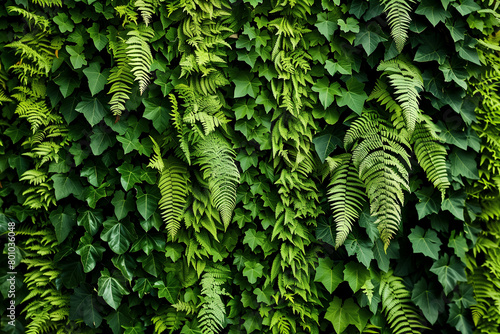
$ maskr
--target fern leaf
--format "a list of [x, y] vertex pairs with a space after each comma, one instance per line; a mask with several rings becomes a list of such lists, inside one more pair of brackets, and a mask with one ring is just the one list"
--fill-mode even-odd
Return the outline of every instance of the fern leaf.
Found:
[[410, 14], [412, 10], [411, 5], [417, 1], [414, 0], [382, 0], [381, 2], [387, 15], [389, 25], [391, 28], [391, 35], [393, 38], [397, 49], [400, 53], [404, 47], [406, 41], [408, 37], [408, 31], [411, 20]]
[[421, 324], [421, 320], [415, 307], [411, 303], [411, 295], [404, 285], [401, 278], [393, 275], [391, 270], [390, 272], [382, 274], [379, 290], [382, 302], [383, 311], [385, 311], [387, 320], [391, 327], [394, 334], [404, 334], [408, 333], [413, 334], [417, 334], [421, 332], [420, 329], [429, 329]]
[[164, 167], [161, 173], [159, 183], [159, 187], [161, 194], [161, 198], [159, 202], [159, 209], [161, 210], [162, 218], [166, 224], [166, 228], [171, 236], [175, 236], [180, 227], [180, 224], [186, 200], [187, 190], [186, 169], [184, 165], [174, 157], [170, 157], [164, 161]]
[[370, 213], [377, 218], [377, 224], [386, 249], [389, 245], [390, 240], [399, 228], [401, 220], [401, 208], [404, 202], [404, 190], [409, 190], [409, 178], [408, 169], [410, 165], [407, 149], [410, 145], [405, 138], [397, 133], [392, 127], [379, 117], [377, 113], [372, 111], [368, 111], [355, 121], [346, 134], [344, 141], [350, 147], [356, 140], [357, 144], [353, 151], [352, 158], [354, 166], [358, 169], [359, 177], [365, 184], [367, 196], [370, 200]]
[[139, 88], [141, 96], [147, 87], [150, 79], [149, 72], [153, 59], [148, 41], [154, 36], [154, 32], [150, 27], [144, 26], [145, 27], [139, 26], [139, 29], [135, 29], [128, 32], [127, 35], [129, 36], [126, 42], [127, 46], [127, 55], [130, 60], [131, 70], [135, 77], [135, 80], [139, 82]]
[[396, 100], [400, 105], [403, 111], [403, 115], [408, 131], [411, 135], [414, 129], [416, 123], [420, 116], [419, 105], [419, 92], [424, 89], [423, 80], [420, 71], [414, 66], [402, 57], [386, 61], [382, 61], [378, 67], [377, 70], [385, 72], [388, 76], [392, 87], [394, 88], [396, 96]]
[[334, 170], [332, 174], [328, 192], [328, 198], [336, 226], [336, 236], [335, 247], [338, 248], [343, 244], [351, 230], [354, 222], [358, 219], [365, 201], [364, 185], [359, 178], [356, 168], [352, 164], [350, 155], [346, 154], [341, 164]]
[[164, 168], [164, 165], [162, 157], [160, 148], [156, 141], [150, 136], [149, 136], [151, 140], [153, 143], [153, 151], [154, 153], [150, 160], [149, 164], [146, 166], [159, 170], [157, 171], [162, 172]]
[[136, 6], [139, 10], [146, 26], [148, 26], [151, 21], [153, 15], [154, 15], [155, 11], [155, 7], [157, 4], [155, 0], [137, 0], [135, 3], [135, 8]]
[[222, 267], [215, 268], [206, 268], [207, 272], [202, 276], [201, 283], [202, 288], [201, 293], [203, 296], [204, 301], [202, 304], [197, 317], [203, 334], [217, 334], [222, 328], [226, 314], [225, 305], [221, 297], [222, 295], [230, 295], [221, 287], [229, 277], [229, 271]]
[[198, 145], [197, 150], [198, 162], [201, 166], [203, 172], [203, 176], [207, 181], [215, 207], [219, 210], [222, 220], [226, 229], [231, 221], [232, 215], [236, 202], [236, 189], [239, 182], [240, 175], [234, 160], [235, 153], [221, 137], [213, 133], [204, 138]]
[[414, 151], [420, 165], [424, 170], [428, 178], [441, 193], [444, 200], [446, 190], [450, 185], [447, 172], [446, 163], [446, 150], [428, 124], [424, 123], [417, 123], [412, 139], [414, 146]]

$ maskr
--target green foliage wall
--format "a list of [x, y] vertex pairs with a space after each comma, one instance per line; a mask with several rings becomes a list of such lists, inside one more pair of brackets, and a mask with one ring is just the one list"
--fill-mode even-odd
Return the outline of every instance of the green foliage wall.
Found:
[[[421, 333], [496, 333], [500, 327], [499, 203], [500, 179], [499, 158], [500, 101], [497, 89], [500, 76], [498, 3], [494, 1], [308, 0], [177, 0], [6, 0], [0, 8], [0, 151], [0, 233], [5, 235], [10, 221], [16, 222], [18, 267], [16, 328], [6, 324], [6, 302], [0, 302], [4, 333]], [[0, 277], [5, 283], [7, 268], [0, 266]], [[0, 287], [6, 299], [7, 284]]]

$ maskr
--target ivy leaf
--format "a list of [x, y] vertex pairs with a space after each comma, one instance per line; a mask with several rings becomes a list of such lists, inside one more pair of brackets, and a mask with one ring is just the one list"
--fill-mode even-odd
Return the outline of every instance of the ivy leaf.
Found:
[[370, 279], [370, 273], [366, 267], [360, 263], [354, 262], [350, 262], [345, 265], [344, 274], [344, 280], [348, 282], [349, 285], [354, 293], [356, 292], [363, 286], [367, 279]]
[[321, 13], [317, 14], [317, 21], [314, 25], [318, 28], [319, 32], [324, 36], [325, 36], [328, 41], [331, 42], [333, 35], [335, 31], [338, 27], [336, 18], [336, 14], [333, 12], [328, 12], [326, 13]]
[[313, 138], [313, 144], [315, 145], [315, 149], [321, 161], [324, 162], [325, 160], [335, 149], [338, 146], [342, 147], [343, 145], [342, 141], [336, 136], [330, 133], [326, 133]]
[[100, 27], [98, 23], [93, 23], [91, 27], [87, 29], [87, 31], [90, 35], [91, 39], [92, 39], [95, 46], [98, 51], [102, 51], [108, 42], [108, 39], [105, 34], [101, 33], [99, 30]]
[[319, 219], [316, 230], [316, 238], [332, 246], [335, 246], [335, 230], [334, 226], [330, 225], [326, 219]]
[[148, 278], [146, 278], [140, 277], [142, 278], [137, 279], [135, 284], [132, 290], [135, 292], [138, 292], [139, 298], [141, 298], [141, 299], [153, 289], [153, 285], [151, 283]]
[[[446, 51], [434, 43], [426, 43], [420, 45], [413, 59], [417, 62], [422, 62], [437, 61], [440, 65], [444, 64], [447, 56]], [[431, 78], [435, 80], [435, 77]]]
[[131, 283], [132, 280], [134, 276], [134, 270], [136, 269], [137, 265], [136, 261], [135, 260], [131, 255], [127, 253], [128, 254], [118, 255], [114, 256], [111, 260], [115, 267], [119, 269], [123, 276]]
[[260, 246], [267, 241], [265, 233], [264, 233], [260, 231], [258, 232], [254, 229], [250, 229], [245, 232], [245, 236], [243, 240], [243, 244], [248, 244], [252, 251], [254, 251], [257, 246]]
[[263, 276], [263, 272], [264, 266], [257, 262], [253, 261], [246, 261], [244, 264], [243, 275], [247, 277], [250, 284], [255, 284], [257, 281], [257, 279]]
[[92, 127], [93, 126], [100, 122], [106, 114], [106, 110], [98, 98], [86, 98], [84, 97], [80, 103], [79, 102], [75, 109], [79, 112], [83, 114]]
[[428, 285], [425, 278], [421, 278], [419, 282], [413, 286], [411, 299], [422, 311], [427, 320], [433, 325], [437, 320], [440, 312], [444, 311], [444, 302], [440, 295], [439, 290], [434, 288], [434, 284], [432, 282]]
[[462, 221], [464, 220], [464, 211], [465, 207], [466, 193], [462, 192], [453, 192], [450, 196], [449, 198], [445, 198], [441, 205], [441, 210], [446, 210], [450, 212], [457, 218]]
[[153, 234], [143, 233], [134, 243], [131, 248], [130, 252], [136, 252], [141, 250], [148, 255], [154, 250], [161, 252], [165, 252], [165, 256], [168, 258], [170, 256], [174, 263], [175, 255], [180, 256], [180, 252], [177, 254], [171, 254], [173, 247], [169, 245], [168, 249], [171, 253], [167, 254], [167, 250], [165, 247], [166, 244], [165, 239], [162, 234]]
[[349, 17], [348, 17], [345, 22], [343, 19], [339, 19], [338, 18], [337, 23], [342, 31], [346, 33], [348, 32], [359, 33], [359, 23], [355, 18]]
[[97, 262], [101, 261], [103, 252], [105, 251], [105, 248], [101, 246], [99, 242], [93, 244], [93, 238], [89, 233], [85, 233], [83, 237], [81, 237], [76, 253], [81, 256], [81, 260], [85, 274], [91, 271], [95, 268]]
[[425, 16], [431, 23], [434, 27], [440, 22], [445, 22], [446, 19], [451, 17], [451, 13], [443, 8], [440, 4], [436, 4], [436, 2], [432, 0], [423, 0], [418, 7], [414, 13]]
[[445, 142], [454, 145], [464, 150], [468, 149], [467, 148], [467, 142], [468, 144], [467, 135], [463, 131], [459, 131], [451, 130], [445, 128], [437, 135]]
[[88, 182], [95, 187], [99, 187], [101, 186], [108, 171], [104, 165], [101, 161], [97, 161], [95, 165], [83, 167], [81, 172], [80, 175], [82, 177], [87, 177]]
[[368, 269], [371, 261], [374, 257], [372, 249], [373, 244], [370, 241], [361, 239], [355, 236], [354, 233], [350, 233], [344, 244], [346, 249], [349, 256], [353, 256], [355, 253], [359, 262], [364, 264]]
[[432, 265], [430, 271], [436, 274], [440, 283], [441, 283], [444, 288], [445, 295], [449, 293], [454, 289], [458, 282], [463, 282], [467, 281], [465, 273], [465, 264], [453, 255], [449, 258], [448, 254], [444, 254], [439, 260]]
[[68, 119], [73, 120], [76, 116], [74, 113], [74, 106], [69, 111], [64, 103], [69, 103], [74, 101], [65, 98], [70, 96], [76, 88], [80, 86], [79, 76], [72, 71], [63, 71], [62, 73], [58, 74], [57, 78], [54, 79], [54, 81], [59, 87], [60, 91], [62, 95], [66, 100], [63, 101], [64, 109], [61, 105], [61, 112], [65, 111], [63, 114], [68, 122], [69, 123]]
[[134, 210], [135, 205], [134, 207], [133, 195], [129, 192], [126, 197], [124, 193], [120, 190], [121, 191], [116, 191], [112, 201], [110, 202], [113, 204], [114, 208], [114, 213], [118, 220], [125, 218], [130, 211]]
[[[379, 269], [385, 272], [388, 272], [390, 265], [390, 259], [384, 248], [385, 248], [383, 243], [380, 238], [376, 238], [378, 239], [374, 242], [372, 249], [373, 253], [378, 265]], [[393, 247], [393, 244], [391, 244], [391, 247]]]
[[130, 310], [126, 307], [122, 307], [117, 310], [112, 312], [106, 317], [105, 318], [107, 322], [113, 333], [114, 334], [121, 334], [123, 329], [121, 328], [123, 327], [127, 327], [132, 325], [132, 320], [129, 314]]
[[460, 4], [455, 2], [453, 5], [462, 16], [464, 16], [477, 11], [481, 9], [481, 8], [482, 7], [473, 0], [461, 0]]
[[433, 213], [438, 213], [440, 208], [439, 198], [435, 195], [433, 187], [424, 187], [420, 190], [416, 190], [415, 193], [419, 200], [419, 203], [416, 204], [416, 208], [418, 215], [418, 219], [420, 220], [425, 217]]
[[96, 294], [95, 296], [92, 289], [89, 285], [85, 284], [84, 286], [76, 288], [70, 298], [69, 320], [75, 320], [82, 319], [85, 323], [85, 324], [91, 328], [96, 328], [100, 326], [102, 321], [102, 317], [99, 312], [99, 303]]
[[59, 29], [61, 33], [68, 32], [72, 32], [74, 28], [74, 24], [65, 12], [59, 12], [53, 19], [53, 21], [57, 24]]
[[142, 171], [142, 170], [139, 166], [135, 166], [126, 162], [119, 167], [115, 169], [121, 174], [120, 182], [125, 191], [127, 191], [133, 188], [135, 184], [141, 181], [140, 179], [140, 175]]
[[350, 325], [357, 325], [360, 323], [359, 314], [359, 307], [352, 298], [347, 299], [342, 306], [342, 301], [339, 297], [335, 296], [331, 302], [325, 314], [325, 319], [329, 320], [333, 325], [334, 329], [337, 334], [345, 333], [345, 329]]
[[91, 141], [90, 140], [90, 145], [92, 152], [95, 156], [101, 155], [106, 149], [114, 145], [115, 141], [114, 135], [103, 127], [93, 127], [93, 133], [90, 137]]
[[255, 330], [260, 331], [262, 330], [262, 319], [259, 315], [258, 313], [250, 312], [246, 312], [242, 317], [243, 321], [244, 319], [243, 327], [245, 327], [246, 333], [249, 334], [255, 331]]
[[460, 67], [452, 65], [449, 61], [445, 61], [444, 64], [443, 64], [439, 66], [439, 70], [441, 70], [444, 76], [445, 82], [449, 82], [453, 81], [459, 86], [465, 90], [467, 89], [467, 84], [465, 80], [466, 80], [468, 76], [466, 70]]
[[64, 207], [64, 212], [62, 206], [58, 206], [57, 210], [51, 212], [49, 218], [51, 222], [54, 227], [55, 233], [59, 244], [63, 242], [71, 231], [75, 225], [76, 221], [76, 212], [72, 207], [68, 206]]
[[331, 76], [335, 75], [335, 73], [339, 72], [340, 74], [351, 75], [352, 73], [352, 66], [350, 62], [344, 59], [340, 59], [339, 61], [335, 62], [331, 60], [327, 59], [325, 63], [325, 68]]
[[456, 22], [448, 21], [446, 22], [446, 26], [450, 32], [452, 38], [453, 38], [454, 42], [458, 42], [459, 41], [464, 40], [466, 33], [466, 27], [464, 21], [457, 20]]
[[257, 78], [253, 78], [252, 74], [248, 74], [243, 72], [239, 72], [237, 76], [231, 80], [234, 82], [235, 86], [234, 94], [234, 98], [243, 97], [247, 95], [251, 96], [252, 98], [256, 97], [259, 91], [259, 86], [263, 85]]
[[144, 112], [143, 117], [152, 121], [154, 127], [158, 132], [163, 133], [169, 125], [170, 116], [169, 111], [164, 102], [163, 104], [160, 99], [152, 98], [150, 99], [143, 99], [142, 102], [145, 107], [145, 111]]
[[355, 46], [362, 45], [363, 49], [364, 49], [368, 56], [374, 52], [378, 45], [378, 44], [387, 40], [386, 38], [380, 35], [381, 31], [380, 27], [377, 25], [368, 25], [367, 27], [363, 26], [361, 27], [360, 31], [356, 36], [355, 42]]
[[121, 303], [122, 297], [130, 293], [127, 288], [123, 277], [117, 270], [111, 276], [107, 268], [100, 272], [101, 276], [98, 280], [98, 295], [102, 297], [106, 303], [114, 309], [117, 310]]
[[68, 45], [65, 47], [70, 56], [70, 61], [74, 69], [78, 69], [85, 65], [87, 65], [87, 61], [85, 58], [84, 51], [84, 47], [82, 46], [72, 46]]
[[160, 194], [153, 191], [158, 188], [148, 187], [149, 190], [148, 193], [143, 193], [141, 187], [136, 187], [137, 193], [137, 210], [145, 220], [149, 219], [158, 207], [158, 203], [160, 199]]
[[448, 246], [449, 247], [454, 249], [454, 254], [457, 255], [464, 263], [466, 260], [466, 253], [469, 249], [467, 242], [465, 238], [462, 234], [462, 232], [460, 232], [458, 236], [455, 236], [455, 231], [452, 231], [449, 241]]
[[106, 83], [107, 83], [107, 79], [109, 75], [109, 69], [105, 69], [105, 70], [101, 72], [101, 65], [97, 62], [92, 62], [89, 66], [82, 71], [88, 79], [89, 88], [92, 95], [93, 96], [103, 90]]
[[156, 252], [152, 251], [150, 255], [146, 255], [140, 256], [137, 260], [142, 263], [142, 266], [145, 271], [150, 274], [156, 277], [163, 271], [165, 259], [164, 255], [161, 255]]
[[318, 258], [318, 267], [316, 267], [316, 273], [314, 278], [314, 282], [318, 282], [322, 283], [330, 294], [337, 288], [339, 284], [343, 282], [343, 275], [344, 265], [340, 262], [334, 266], [334, 262], [329, 258]]
[[430, 229], [425, 230], [419, 226], [410, 230], [412, 231], [409, 236], [409, 240], [411, 241], [414, 253], [421, 253], [432, 258], [437, 260], [440, 256], [438, 254], [442, 243], [434, 230]]
[[324, 108], [325, 109], [329, 107], [334, 101], [335, 95], [341, 96], [340, 85], [337, 81], [330, 85], [328, 78], [324, 77], [319, 80], [313, 85], [312, 90], [319, 93], [319, 99]]
[[451, 171], [452, 176], [463, 176], [468, 179], [477, 180], [479, 179], [479, 174], [476, 161], [475, 162], [476, 153], [464, 151], [457, 148], [454, 148], [450, 155]]
[[365, 102], [368, 97], [364, 90], [364, 84], [360, 82], [354, 78], [350, 78], [346, 83], [348, 89], [340, 88], [340, 96], [337, 100], [337, 105], [340, 107], [347, 106], [359, 115], [361, 115]]
[[130, 223], [121, 223], [119, 220], [111, 219], [104, 222], [103, 226], [103, 230], [100, 236], [103, 241], [108, 242], [109, 247], [114, 253], [119, 254], [124, 254], [128, 249], [130, 245], [136, 238], [136, 237], [133, 225]]
[[165, 285], [164, 281], [158, 281], [154, 283], [153, 287], [158, 289], [158, 297], [162, 298], [166, 298], [171, 304], [176, 303], [178, 299], [178, 295], [181, 288], [180, 283], [179, 285], [179, 280], [173, 272], [169, 272], [166, 277], [167, 285]]
[[454, 303], [450, 305], [448, 323], [453, 326], [459, 331], [463, 334], [468, 334], [473, 333], [473, 326], [465, 313], [466, 311], [459, 308], [457, 304]]
[[96, 234], [102, 223], [104, 219], [101, 210], [89, 210], [87, 209], [80, 213], [77, 219], [78, 226], [83, 226], [88, 233], [92, 236]]
[[56, 174], [51, 177], [51, 179], [54, 183], [55, 196], [56, 200], [60, 200], [67, 197], [72, 194], [78, 196], [83, 192], [83, 188], [78, 178], [77, 178], [72, 174]]

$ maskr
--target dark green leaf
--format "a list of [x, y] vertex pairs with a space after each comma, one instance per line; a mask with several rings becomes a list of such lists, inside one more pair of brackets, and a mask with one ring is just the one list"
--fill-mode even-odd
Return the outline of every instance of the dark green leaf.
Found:
[[437, 320], [440, 312], [444, 311], [444, 303], [441, 297], [439, 289], [435, 288], [432, 282], [428, 285], [425, 278], [421, 278], [419, 282], [415, 284], [412, 293], [412, 300], [422, 311], [427, 320], [433, 325]]
[[166, 298], [170, 303], [176, 303], [178, 299], [178, 295], [181, 287], [175, 273], [171, 272], [167, 274], [166, 281], [166, 286], [164, 281], [158, 281], [154, 283], [153, 287], [158, 289], [158, 297], [162, 298]]
[[76, 224], [76, 213], [74, 209], [69, 206], [64, 207], [64, 212], [62, 206], [59, 206], [57, 210], [51, 212], [49, 218], [54, 228], [58, 242], [59, 244], [63, 242]]
[[80, 242], [78, 247], [76, 253], [81, 256], [82, 265], [85, 273], [92, 271], [95, 267], [97, 262], [98, 262], [102, 259], [102, 255], [105, 250], [104, 247], [100, 246], [100, 242], [92, 243], [93, 239], [91, 235], [87, 233], [82, 237], [80, 238]]
[[449, 293], [454, 289], [458, 282], [464, 282], [468, 280], [465, 274], [465, 264], [453, 255], [449, 258], [448, 254], [444, 254], [439, 260], [432, 265], [430, 271], [436, 274], [440, 283], [441, 283], [444, 288], [445, 295]]
[[149, 187], [148, 193], [143, 193], [141, 187], [136, 187], [137, 193], [137, 210], [145, 220], [149, 219], [157, 208], [158, 207], [158, 203], [160, 199], [160, 195], [156, 188]]
[[327, 156], [334, 151], [337, 146], [343, 147], [342, 140], [335, 136], [331, 133], [326, 133], [313, 138], [313, 144], [315, 145], [315, 149], [321, 161], [324, 162]]
[[100, 310], [99, 304], [97, 300], [97, 296], [93, 292], [92, 288], [87, 285], [82, 286], [84, 287], [79, 287], [74, 290], [74, 294], [70, 298], [70, 302], [69, 319], [74, 320], [83, 319], [86, 325], [92, 328], [96, 328], [100, 326], [102, 321], [102, 317], [99, 312]]
[[409, 240], [411, 241], [414, 253], [421, 253], [432, 258], [437, 260], [439, 257], [439, 253], [440, 247], [442, 243], [434, 230], [430, 229], [425, 230], [419, 226], [410, 230], [413, 232], [409, 235]]
[[55, 196], [56, 200], [60, 200], [67, 197], [72, 194], [79, 197], [83, 190], [83, 188], [78, 178], [71, 174], [56, 174], [51, 177], [54, 183]]
[[128, 193], [126, 197], [125, 198], [125, 194], [121, 191], [116, 191], [112, 201], [110, 202], [113, 204], [114, 208], [114, 212], [118, 220], [125, 218], [130, 211], [134, 210], [134, 206], [135, 207], [132, 193]]
[[341, 97], [340, 85], [337, 81], [332, 84], [330, 84], [329, 80], [325, 77], [316, 82], [313, 86], [312, 90], [319, 93], [319, 99], [324, 108], [327, 109], [334, 101], [336, 95]]
[[129, 294], [126, 284], [122, 275], [116, 270], [111, 276], [108, 269], [104, 269], [104, 270], [100, 272], [101, 276], [98, 280], [98, 295], [102, 297], [106, 303], [114, 309], [117, 310], [121, 303], [122, 297]]
[[107, 79], [109, 75], [109, 69], [105, 69], [105, 70], [101, 72], [101, 65], [97, 62], [92, 62], [89, 66], [83, 70], [83, 72], [87, 78], [90, 91], [93, 96], [103, 90], [106, 83], [107, 83]]
[[344, 265], [340, 262], [335, 265], [331, 259], [327, 258], [318, 258], [318, 265], [316, 268], [315, 272], [314, 282], [318, 282], [322, 283], [330, 294], [332, 293], [343, 280], [343, 275]]
[[128, 249], [130, 245], [136, 238], [136, 237], [133, 225], [130, 223], [122, 223], [117, 220], [112, 219], [104, 222], [103, 226], [103, 230], [100, 235], [102, 240], [108, 242], [109, 246], [114, 253], [119, 254], [124, 254]]
[[79, 102], [75, 109], [79, 112], [83, 114], [92, 127], [93, 126], [100, 122], [106, 114], [106, 110], [100, 100], [96, 98], [86, 98], [84, 97], [80, 103]]

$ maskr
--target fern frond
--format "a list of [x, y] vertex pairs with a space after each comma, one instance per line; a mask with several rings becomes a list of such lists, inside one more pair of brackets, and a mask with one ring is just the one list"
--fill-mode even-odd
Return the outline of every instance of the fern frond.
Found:
[[408, 37], [408, 31], [411, 20], [410, 14], [412, 10], [411, 5], [417, 1], [413, 0], [382, 0], [381, 3], [384, 7], [384, 11], [387, 15], [388, 22], [391, 29], [391, 35], [393, 38], [397, 49], [400, 53], [403, 49], [406, 41]]
[[131, 71], [134, 74], [135, 80], [139, 82], [140, 95], [144, 92], [148, 85], [150, 80], [149, 72], [153, 59], [148, 41], [155, 35], [153, 29], [147, 26], [139, 26], [139, 29], [133, 29], [126, 34], [129, 36], [126, 42], [127, 46], [127, 55], [130, 60]]
[[407, 334], [405, 333], [417, 334], [421, 332], [421, 329], [428, 329], [420, 323], [422, 321], [415, 307], [411, 303], [411, 294], [404, 285], [401, 278], [393, 275], [392, 271], [382, 274], [379, 290], [382, 302], [383, 311], [385, 311], [387, 320], [394, 334]]
[[439, 142], [439, 139], [427, 123], [423, 122], [424, 123], [417, 123], [412, 139], [415, 154], [420, 165], [424, 170], [428, 178], [441, 193], [444, 200], [446, 190], [450, 185], [447, 172], [446, 161], [446, 150], [443, 145]]
[[179, 300], [177, 303], [171, 305], [179, 312], [185, 312], [187, 315], [196, 313], [198, 309], [195, 305], [190, 302], [184, 302]]
[[107, 83], [112, 85], [111, 86], [107, 94], [113, 94], [109, 102], [111, 112], [116, 116], [121, 115], [125, 108], [125, 103], [129, 98], [134, 80], [134, 76], [131, 72], [133, 67], [130, 64], [130, 60], [127, 54], [127, 45], [122, 38], [118, 36], [114, 36], [114, 38], [110, 38], [109, 45], [113, 55], [113, 59], [116, 61], [116, 65], [111, 68]]
[[225, 305], [220, 296], [229, 295], [221, 286], [223, 285], [228, 277], [228, 271], [215, 268], [214, 272], [211, 268], [207, 268], [208, 271], [202, 276], [201, 283], [202, 288], [201, 293], [203, 297], [203, 301], [197, 317], [203, 334], [217, 334], [222, 328], [226, 314]]
[[224, 139], [214, 132], [207, 136], [198, 144], [196, 152], [198, 156], [197, 163], [201, 165], [201, 171], [203, 171], [203, 176], [207, 181], [215, 207], [219, 210], [225, 229], [231, 221], [233, 211], [236, 204], [236, 188], [239, 183], [240, 175], [234, 160], [235, 153]]
[[135, 3], [135, 7], [139, 9], [140, 13], [147, 27], [151, 22], [152, 17], [155, 13], [155, 7], [158, 5], [156, 0], [136, 0]]
[[182, 115], [179, 112], [177, 99], [176, 99], [174, 94], [169, 94], [169, 99], [172, 105], [171, 113], [170, 114], [173, 121], [173, 124], [177, 132], [177, 136], [179, 140], [179, 147], [183, 153], [183, 157], [179, 152], [179, 154], [190, 166], [191, 162], [191, 155], [188, 142], [187, 135], [187, 128], [183, 121]]
[[346, 154], [338, 167], [334, 170], [332, 174], [328, 192], [328, 199], [333, 215], [334, 220], [336, 223], [336, 235], [335, 248], [341, 247], [351, 230], [354, 222], [358, 219], [366, 198], [364, 190], [364, 185], [359, 178], [356, 168], [352, 165], [351, 155]]
[[41, 5], [43, 7], [48, 7], [57, 6], [62, 7], [62, 0], [32, 0], [33, 2], [33, 3]]
[[46, 181], [47, 177], [47, 173], [45, 171], [37, 170], [26, 170], [28, 171], [24, 172], [19, 180], [22, 181], [26, 180], [31, 184], [38, 185]]
[[391, 85], [395, 91], [396, 96], [396, 100], [400, 105], [403, 111], [403, 115], [409, 134], [411, 135], [414, 129], [416, 123], [420, 116], [419, 103], [419, 92], [424, 89], [423, 80], [420, 72], [417, 67], [413, 66], [410, 62], [403, 58], [399, 57], [388, 61], [382, 61], [376, 70], [383, 71], [388, 75]]
[[166, 228], [171, 236], [175, 236], [178, 230], [179, 230], [187, 194], [187, 186], [186, 167], [174, 157], [170, 157], [164, 161], [164, 167], [162, 170], [159, 182], [159, 187], [161, 194], [161, 198], [159, 202], [159, 209], [161, 210], [162, 218], [166, 224]]
[[399, 228], [401, 220], [401, 208], [404, 202], [404, 190], [409, 190], [409, 175], [408, 171], [410, 164], [408, 151], [409, 145], [407, 140], [397, 132], [375, 112], [367, 111], [355, 121], [346, 134], [344, 140], [346, 147], [351, 146], [353, 142], [357, 141], [357, 145], [353, 148], [352, 160], [359, 173], [359, 177], [365, 184], [367, 196], [370, 200], [370, 213], [377, 218], [378, 227], [386, 249], [389, 245], [390, 240]]
[[24, 17], [29, 23], [29, 24], [33, 24], [36, 27], [45, 32], [50, 30], [50, 21], [46, 18], [28, 11], [22, 8], [13, 6], [8, 6], [7, 9], [9, 13], [15, 13]]
[[163, 171], [164, 167], [163, 159], [162, 158], [160, 146], [157, 143], [151, 136], [149, 136], [151, 140], [153, 143], [153, 151], [154, 153], [152, 157], [150, 157], [150, 161], [147, 167], [150, 167], [156, 169], [161, 173]]

